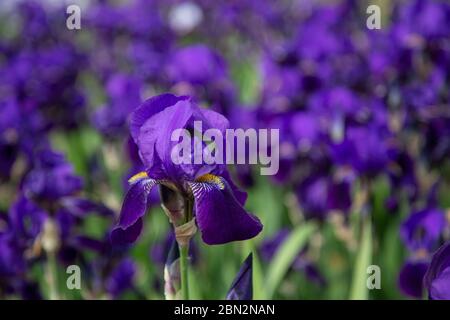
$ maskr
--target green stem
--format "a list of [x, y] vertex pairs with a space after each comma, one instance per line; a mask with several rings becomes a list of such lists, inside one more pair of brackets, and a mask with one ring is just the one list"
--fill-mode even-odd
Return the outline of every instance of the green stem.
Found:
[[53, 252], [48, 254], [47, 267], [47, 279], [49, 287], [49, 296], [50, 300], [59, 300], [60, 298], [58, 286], [57, 264], [56, 256]]
[[182, 294], [181, 298], [184, 300], [189, 300], [189, 295], [188, 274], [188, 257], [189, 245], [184, 245], [186, 246], [179, 245], [180, 259], [180, 266], [181, 288], [181, 294]]
[[[180, 267], [181, 289], [181, 294], [182, 294], [181, 298], [184, 300], [189, 300], [189, 295], [188, 272], [188, 266], [189, 242], [185, 245], [179, 244], [180, 262]], [[192, 218], [193, 210], [193, 201], [188, 198], [185, 203], [185, 223], [189, 222]]]

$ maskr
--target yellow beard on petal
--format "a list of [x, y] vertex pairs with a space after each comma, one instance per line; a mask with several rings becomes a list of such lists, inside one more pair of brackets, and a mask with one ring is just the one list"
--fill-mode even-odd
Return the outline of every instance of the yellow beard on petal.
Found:
[[148, 178], [148, 176], [147, 172], [143, 171], [141, 172], [140, 172], [132, 176], [128, 181], [128, 183], [132, 184], [133, 183], [139, 180], [143, 179]]
[[201, 176], [196, 179], [196, 182], [207, 183], [213, 183], [217, 185], [220, 189], [224, 189], [225, 187], [221, 177], [211, 174], [206, 174]]

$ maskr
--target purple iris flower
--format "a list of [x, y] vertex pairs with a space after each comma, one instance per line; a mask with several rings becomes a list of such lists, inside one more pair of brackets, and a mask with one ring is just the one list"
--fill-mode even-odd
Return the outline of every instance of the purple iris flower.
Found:
[[402, 223], [400, 230], [400, 234], [403, 241], [408, 248], [413, 251], [417, 250], [424, 249], [428, 252], [434, 250], [447, 224], [444, 212], [442, 210], [435, 208], [429, 208], [414, 212]]
[[425, 287], [428, 291], [429, 298], [437, 300], [450, 300], [450, 242], [447, 242], [438, 249], [434, 254], [429, 267], [425, 275], [424, 282]]
[[[11, 206], [9, 212], [9, 220], [10, 230], [17, 244], [20, 244], [22, 250], [29, 250], [29, 257], [37, 257], [41, 254], [42, 236], [45, 232], [45, 227], [46, 221], [53, 220], [55, 223], [57, 231], [57, 241], [59, 246], [59, 250], [58, 254], [61, 261], [68, 263], [73, 262], [76, 257], [85, 249], [92, 251], [99, 252], [104, 249], [104, 245], [97, 240], [84, 235], [79, 230], [82, 225], [85, 218], [90, 214], [95, 213], [104, 218], [112, 217], [113, 213], [110, 209], [101, 204], [85, 199], [67, 197], [59, 200], [57, 204], [58, 208], [55, 212], [50, 212], [42, 208], [32, 200], [21, 194], [18, 199]], [[53, 210], [55, 207], [49, 209]]]
[[226, 299], [229, 300], [252, 300], [253, 296], [253, 273], [252, 264], [253, 258], [251, 252], [243, 263], [234, 280], [227, 294]]
[[193, 202], [196, 221], [201, 232], [203, 241], [208, 244], [221, 244], [233, 241], [244, 240], [254, 237], [262, 230], [262, 225], [258, 218], [246, 212], [243, 206], [246, 199], [246, 194], [238, 190], [232, 182], [224, 165], [187, 164], [179, 165], [174, 164], [171, 157], [171, 153], [176, 143], [171, 141], [172, 132], [176, 129], [184, 128], [192, 131], [194, 121], [202, 121], [203, 129], [216, 128], [223, 133], [228, 126], [228, 120], [221, 115], [213, 111], [199, 108], [192, 99], [185, 97], [179, 97], [169, 94], [164, 94], [152, 98], [146, 101], [132, 114], [130, 127], [132, 137], [138, 146], [140, 155], [147, 170], [136, 175], [129, 180], [131, 186], [125, 197], [117, 227], [112, 232], [111, 237], [114, 243], [131, 243], [135, 241], [141, 232], [143, 223], [142, 218], [146, 212], [148, 194], [155, 185], [160, 185], [164, 202], [164, 195], [174, 198], [178, 202], [179, 206], [175, 215], [179, 215], [186, 204]]

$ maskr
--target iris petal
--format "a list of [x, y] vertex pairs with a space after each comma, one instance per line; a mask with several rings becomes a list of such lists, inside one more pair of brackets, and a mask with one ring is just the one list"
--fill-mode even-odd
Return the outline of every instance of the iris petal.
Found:
[[143, 126], [146, 121], [154, 115], [164, 110], [164, 109], [177, 103], [178, 101], [187, 99], [187, 97], [178, 97], [174, 95], [170, 94], [164, 94], [151, 98], [147, 100], [133, 112], [130, 122], [130, 128], [131, 134], [135, 142], [137, 143], [138, 137], [140, 132], [140, 128]]
[[[171, 151], [176, 143], [171, 140], [174, 130], [184, 128], [191, 117], [193, 111], [189, 102], [181, 101], [167, 108], [150, 118], [141, 126], [139, 135], [137, 139], [137, 144], [139, 148], [141, 157], [144, 163], [147, 167], [151, 167], [158, 156], [167, 174], [171, 176], [171, 173], [180, 171], [175, 169], [171, 157]], [[170, 178], [175, 179], [179, 177], [175, 174], [175, 176]]]
[[233, 241], [245, 240], [255, 237], [262, 229], [262, 225], [258, 218], [248, 213], [242, 206], [236, 198], [230, 186], [226, 180], [221, 177], [209, 174], [200, 178], [195, 182], [189, 183], [195, 199], [196, 219], [201, 232], [203, 241], [208, 244], [221, 244]]
[[110, 235], [111, 240], [114, 245], [123, 245], [130, 244], [136, 241], [142, 230], [143, 225], [142, 218], [138, 218], [138, 220], [133, 224], [129, 227], [124, 229], [120, 227], [116, 227], [111, 233], [111, 237]]
[[112, 230], [111, 239], [114, 243], [129, 243], [135, 241], [142, 228], [142, 217], [145, 213], [147, 208], [147, 202], [148, 196], [153, 186], [157, 183], [156, 180], [145, 178], [141, 178], [134, 181], [127, 193], [124, 200], [121, 211], [118, 225]]

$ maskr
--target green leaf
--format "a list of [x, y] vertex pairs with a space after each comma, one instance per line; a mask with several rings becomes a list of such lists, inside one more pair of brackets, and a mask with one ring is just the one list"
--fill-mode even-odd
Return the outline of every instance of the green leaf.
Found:
[[188, 271], [189, 292], [189, 296], [191, 300], [198, 300], [202, 299], [201, 292], [199, 286], [198, 278], [199, 279], [201, 279], [201, 275], [195, 270], [193, 268], [192, 264], [190, 264]]
[[367, 300], [369, 296], [369, 293], [366, 282], [367, 280], [367, 267], [371, 264], [372, 254], [372, 229], [370, 217], [364, 218], [360, 242], [360, 246], [359, 246], [355, 261], [350, 292], [350, 300]]
[[266, 288], [267, 298], [271, 299], [283, 279], [285, 275], [297, 256], [316, 229], [316, 225], [310, 221], [294, 229], [285, 242], [281, 245], [269, 267], [267, 274], [267, 280], [265, 288]]

